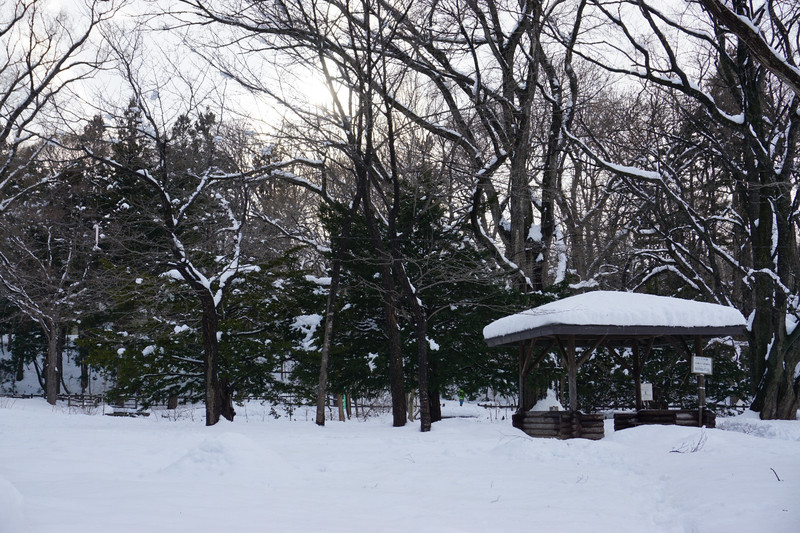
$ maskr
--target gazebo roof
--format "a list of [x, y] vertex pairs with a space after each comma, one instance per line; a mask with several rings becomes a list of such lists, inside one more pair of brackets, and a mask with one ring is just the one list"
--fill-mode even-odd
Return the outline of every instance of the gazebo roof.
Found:
[[608, 291], [595, 291], [570, 297], [496, 320], [483, 329], [484, 339], [490, 347], [515, 343], [534, 338], [567, 335], [596, 338], [601, 336], [626, 338], [641, 337], [742, 335], [745, 331], [746, 320], [737, 309], [720, 305], [646, 294]]

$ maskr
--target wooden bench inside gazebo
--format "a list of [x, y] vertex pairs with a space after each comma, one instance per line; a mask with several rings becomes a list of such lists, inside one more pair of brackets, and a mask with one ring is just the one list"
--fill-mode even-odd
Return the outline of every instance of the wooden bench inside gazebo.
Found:
[[[732, 307], [667, 297], [625, 292], [596, 291], [570, 297], [499, 319], [484, 328], [484, 338], [489, 347], [517, 345], [519, 353], [519, 408], [512, 418], [513, 425], [531, 436], [544, 437], [601, 439], [604, 435], [603, 414], [585, 414], [578, 411], [577, 382], [578, 368], [602, 346], [610, 350], [631, 349], [631, 364], [636, 394], [636, 412], [620, 414], [618, 424], [615, 416], [615, 430], [650, 423], [714, 426], [713, 413], [704, 412], [703, 380], [699, 380], [699, 410], [643, 410], [641, 379], [644, 362], [654, 346], [670, 344], [687, 357], [702, 356], [704, 338], [744, 335], [746, 322], [741, 313]], [[525, 380], [549, 352], [556, 351], [567, 374], [569, 408], [564, 411], [529, 411], [535, 399], [526, 397]]]

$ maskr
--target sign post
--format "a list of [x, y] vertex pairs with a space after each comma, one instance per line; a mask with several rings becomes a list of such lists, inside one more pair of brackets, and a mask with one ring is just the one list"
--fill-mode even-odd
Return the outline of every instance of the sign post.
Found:
[[695, 349], [696, 355], [691, 357], [691, 372], [697, 375], [698, 387], [698, 426], [703, 428], [703, 418], [706, 401], [705, 394], [705, 375], [711, 375], [713, 370], [713, 361], [711, 357], [706, 357], [702, 356], [702, 341], [700, 336], [695, 336]]

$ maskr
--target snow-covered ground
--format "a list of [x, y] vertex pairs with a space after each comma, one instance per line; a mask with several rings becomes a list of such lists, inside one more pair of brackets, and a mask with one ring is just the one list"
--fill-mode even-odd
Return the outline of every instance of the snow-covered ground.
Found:
[[583, 532], [797, 532], [800, 527], [800, 422], [763, 422], [750, 415], [720, 421], [721, 430], [649, 425], [614, 433], [611, 425], [601, 441], [533, 439], [514, 429], [501, 412], [448, 401], [444, 414], [471, 416], [442, 420], [427, 434], [419, 433], [417, 424], [393, 429], [385, 416], [364, 421], [330, 422], [320, 429], [304, 409], [296, 410], [292, 419], [269, 417], [269, 407], [252, 403], [240, 409], [236, 421], [205, 428], [201, 410], [182, 409], [178, 417], [116, 418], [59, 406], [54, 409], [41, 400], [0, 399], [0, 533], [285, 532], [493, 532], [512, 531]]

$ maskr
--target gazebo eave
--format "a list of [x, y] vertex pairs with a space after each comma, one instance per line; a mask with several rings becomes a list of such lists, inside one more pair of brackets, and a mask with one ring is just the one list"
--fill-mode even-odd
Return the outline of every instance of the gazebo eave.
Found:
[[699, 326], [695, 327], [685, 326], [607, 325], [549, 324], [543, 326], [485, 339], [488, 346], [493, 347], [507, 345], [513, 345], [533, 339], [564, 336], [574, 337], [579, 344], [590, 344], [601, 338], [605, 337], [604, 342], [610, 344], [636, 338], [664, 338], [667, 344], [667, 337], [690, 337], [741, 336], [745, 334], [745, 327], [740, 325], [726, 326]]

